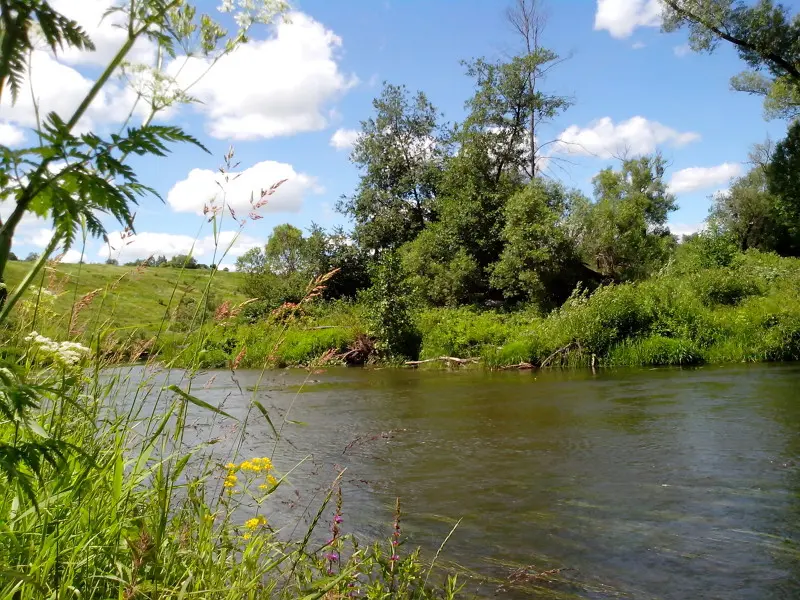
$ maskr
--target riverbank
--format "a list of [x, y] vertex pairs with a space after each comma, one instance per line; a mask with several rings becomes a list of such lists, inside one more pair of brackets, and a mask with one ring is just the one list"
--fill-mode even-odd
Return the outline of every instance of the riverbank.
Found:
[[[800, 260], [749, 251], [739, 255], [727, 267], [708, 267], [684, 262], [671, 264], [656, 276], [642, 282], [602, 287], [592, 294], [577, 293], [559, 309], [545, 316], [530, 307], [511, 311], [492, 311], [473, 307], [421, 309], [412, 318], [420, 341], [418, 354], [405, 360], [434, 360], [423, 364], [447, 365], [462, 364], [438, 357], [458, 358], [490, 368], [566, 366], [572, 367], [690, 365], [713, 363], [790, 361], [800, 359]], [[189, 338], [169, 333], [158, 348], [162, 361], [181, 366], [198, 359], [204, 368], [222, 368], [236, 361], [244, 368], [300, 366], [347, 361], [347, 353], [362, 346], [369, 329], [365, 307], [357, 303], [336, 302], [312, 305], [300, 316], [287, 323], [268, 320], [250, 325], [235, 319], [212, 319]], [[379, 356], [365, 352], [349, 357], [352, 362], [381, 361]]]

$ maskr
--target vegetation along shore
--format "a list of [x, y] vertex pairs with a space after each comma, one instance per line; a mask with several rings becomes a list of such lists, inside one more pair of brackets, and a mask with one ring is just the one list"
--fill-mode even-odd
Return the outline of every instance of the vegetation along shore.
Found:
[[[197, 215], [201, 230], [187, 251], [156, 251], [130, 260], [139, 218], [164, 219], [156, 188], [175, 147], [192, 148], [182, 164], [208, 154], [206, 134], [235, 141], [281, 136], [296, 120], [312, 132], [338, 113], [332, 108], [293, 120], [282, 112], [298, 102], [277, 100], [272, 115], [240, 116], [249, 105], [268, 105], [271, 96], [233, 102], [224, 93], [233, 81], [263, 79], [253, 57], [244, 76], [237, 58], [303, 31], [323, 32], [325, 49], [338, 48], [342, 39], [280, 0], [224, 0], [209, 13], [185, 0], [97, 1], [98, 14], [61, 14], [79, 3], [38, 0], [0, 0], [0, 528], [0, 600], [67, 599], [452, 598], [465, 593], [463, 577], [441, 567], [438, 552], [409, 547], [401, 501], [386, 513], [385, 535], [366, 540], [349, 530], [342, 469], [312, 498], [292, 527], [281, 527], [281, 494], [291, 489], [294, 465], [280, 462], [285, 427], [303, 424], [264, 406], [261, 381], [269, 368], [338, 365], [509, 369], [586, 368], [799, 360], [800, 352], [800, 15], [772, 1], [672, 0], [653, 2], [662, 31], [688, 33], [688, 51], [735, 50], [750, 70], [733, 78], [734, 89], [763, 97], [766, 116], [787, 124], [778, 141], [754, 139], [748, 168], [712, 199], [711, 213], [697, 232], [678, 236], [668, 225], [679, 204], [668, 158], [655, 147], [603, 150], [608, 165], [594, 173], [589, 194], [556, 175], [583, 142], [562, 134], [547, 142], [546, 125], [581, 101], [545, 87], [545, 76], [562, 68], [563, 58], [541, 44], [544, 25], [539, 2], [516, 0], [507, 14], [516, 52], [463, 62], [468, 87], [463, 114], [443, 115], [424, 92], [385, 82], [350, 142], [358, 182], [335, 206], [349, 227], [301, 229], [285, 222], [255, 242], [245, 236], [273, 205], [315, 183], [289, 166], [273, 181], [257, 181], [242, 195], [238, 156], [231, 145], [217, 170], [189, 195], [208, 194], [204, 205], [171, 207]], [[196, 375], [206, 369], [227, 369], [246, 408], [241, 414], [205, 400]], [[521, 569], [497, 589], [533, 585], [542, 595], [560, 570]], [[36, 88], [67, 69], [75, 74], [54, 97]], [[237, 369], [258, 370], [258, 384], [242, 389], [235, 377]], [[189, 433], [200, 423], [226, 432], [199, 441]], [[255, 451], [244, 443], [255, 421], [266, 431]], [[189, 104], [210, 123], [183, 127]], [[103, 243], [105, 264], [90, 264], [89, 247]], [[359, 83], [342, 75], [334, 82], [342, 92]], [[302, 55], [318, 47], [300, 42], [290, 48]], [[221, 71], [228, 77], [203, 87], [204, 78]], [[328, 54], [314, 64], [336, 64]]]

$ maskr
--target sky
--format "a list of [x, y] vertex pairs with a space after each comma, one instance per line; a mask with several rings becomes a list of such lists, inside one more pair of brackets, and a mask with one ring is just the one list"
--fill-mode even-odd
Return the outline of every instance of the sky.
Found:
[[[105, 217], [110, 243], [92, 239], [68, 251], [62, 261], [103, 262], [110, 256], [123, 262], [160, 253], [168, 257], [193, 250], [199, 262], [231, 266], [246, 250], [264, 244], [273, 226], [287, 222], [306, 230], [313, 222], [326, 228], [351, 225], [336, 209], [336, 200], [355, 191], [359, 174], [348, 158], [361, 121], [373, 115], [372, 103], [384, 81], [423, 91], [450, 123], [461, 121], [473, 86], [459, 61], [479, 57], [497, 59], [516, 53], [520, 46], [504, 16], [512, 0], [294, 0], [288, 22], [253, 28], [248, 43], [221, 60], [190, 90], [197, 103], [170, 109], [160, 121], [181, 126], [204, 143], [210, 154], [190, 145], [176, 145], [168, 158], [137, 158], [131, 161], [142, 182], [154, 188], [164, 200], [148, 195], [136, 209], [135, 236], [124, 237], [117, 222]], [[711, 195], [727, 187], [731, 178], [747, 171], [747, 154], [753, 143], [783, 138], [787, 124], [763, 119], [760, 99], [730, 90], [729, 78], [745, 68], [732, 48], [723, 45], [712, 55], [690, 52], [684, 32], [660, 33], [658, 0], [544, 0], [548, 15], [543, 44], [568, 59], [549, 72], [544, 91], [571, 97], [575, 104], [539, 132], [538, 139], [571, 142], [550, 145], [561, 159], [551, 175], [591, 196], [591, 178], [602, 168], [620, 165], [616, 157], [626, 150], [634, 155], [660, 150], [670, 163], [667, 179], [680, 207], [669, 219], [673, 233], [683, 234], [698, 230], [709, 212]], [[56, 57], [44, 49], [34, 51], [27, 88], [33, 88], [42, 112], [54, 110], [67, 118], [124, 40], [122, 31], [103, 13], [115, 0], [51, 0], [52, 6], [82, 23], [96, 44], [96, 52], [69, 51]], [[135, 93], [116, 81], [94, 103], [78, 127], [105, 133], [116, 131], [132, 109]], [[18, 148], [35, 144], [35, 113], [29, 92], [12, 105], [8, 93], [0, 99], [0, 144]], [[239, 220], [251, 210], [251, 195], [285, 180], [241, 229], [226, 212], [215, 237], [202, 208], [222, 202], [220, 165], [231, 146], [238, 164], [222, 187]], [[13, 250], [21, 258], [46, 246], [52, 234], [48, 221], [26, 216], [15, 236]], [[203, 72], [206, 65], [179, 56], [167, 69], [180, 67], [181, 77]], [[132, 61], [151, 61], [153, 48], [145, 42], [133, 47]], [[218, 15], [219, 0], [199, 0], [198, 9]], [[0, 215], [6, 217], [11, 207], [0, 202]]]

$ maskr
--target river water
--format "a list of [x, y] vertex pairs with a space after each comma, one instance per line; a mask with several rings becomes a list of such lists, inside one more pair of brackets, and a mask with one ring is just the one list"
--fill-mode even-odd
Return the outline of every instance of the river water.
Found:
[[[313, 373], [298, 371], [267, 372], [254, 393], [260, 374], [249, 372], [201, 374], [193, 384], [193, 393], [248, 423], [240, 458], [273, 455], [276, 466], [285, 472], [305, 458], [267, 514], [287, 528], [304, 525], [339, 468], [344, 468], [344, 528], [361, 536], [389, 538], [395, 497], [401, 497], [404, 535], [432, 555], [458, 520], [462, 519], [440, 556], [444, 563], [467, 572], [462, 578], [479, 597], [674, 598], [760, 599], [800, 598], [800, 365], [767, 365], [655, 370], [512, 372], [332, 369]], [[227, 461], [235, 430], [229, 423], [197, 414], [191, 424], [196, 441], [219, 437], [215, 452]], [[279, 427], [284, 416], [305, 424], [286, 424], [277, 448], [269, 424], [248, 407], [255, 393]], [[522, 566], [530, 573], [562, 569], [520, 587], [502, 582]]]

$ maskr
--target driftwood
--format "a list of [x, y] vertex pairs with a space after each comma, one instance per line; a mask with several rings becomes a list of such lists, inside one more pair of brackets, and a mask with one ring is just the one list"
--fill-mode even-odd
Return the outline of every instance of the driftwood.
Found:
[[567, 354], [571, 349], [576, 349], [580, 351], [582, 349], [579, 343], [575, 342], [570, 342], [570, 343], [554, 352], [543, 361], [540, 366], [544, 368], [548, 366], [552, 360], [561, 355]]
[[321, 330], [337, 328], [341, 328], [343, 326], [331, 325], [326, 325], [322, 326], [318, 326], [312, 327], [307, 328], [307, 330]]
[[462, 358], [443, 356], [440, 357], [414, 361], [408, 361], [403, 364], [410, 366], [417, 366], [421, 364], [429, 363], [438, 361], [442, 361], [450, 363], [461, 364], [478, 363], [481, 359], [472, 357], [463, 359]]
[[517, 364], [505, 365], [498, 368], [501, 370], [510, 370], [514, 369], [523, 370], [529, 370], [534, 369], [537, 367], [531, 363], [527, 362], [522, 362]]

